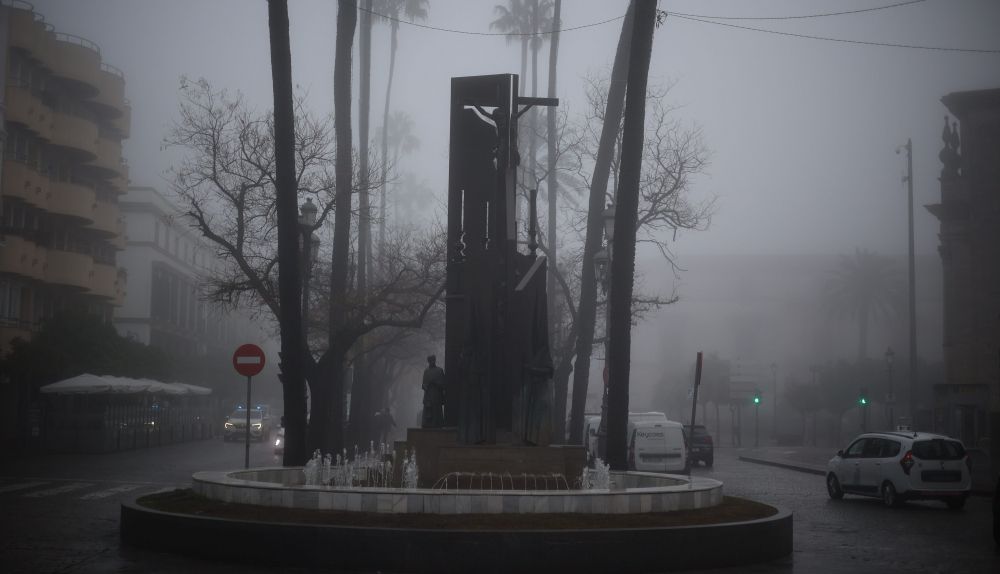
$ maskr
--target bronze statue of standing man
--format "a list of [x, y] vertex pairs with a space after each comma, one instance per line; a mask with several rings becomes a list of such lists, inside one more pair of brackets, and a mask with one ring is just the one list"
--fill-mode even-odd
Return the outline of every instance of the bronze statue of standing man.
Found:
[[436, 355], [429, 355], [427, 359], [428, 366], [423, 373], [422, 388], [424, 392], [423, 403], [422, 428], [439, 428], [444, 426], [444, 416], [443, 411], [445, 400], [445, 373], [440, 367], [436, 366]]

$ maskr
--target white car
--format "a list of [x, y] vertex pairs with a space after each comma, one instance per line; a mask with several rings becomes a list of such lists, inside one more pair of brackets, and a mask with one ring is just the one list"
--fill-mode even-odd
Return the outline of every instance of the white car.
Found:
[[847, 493], [881, 498], [885, 506], [897, 506], [907, 500], [931, 499], [942, 500], [952, 509], [962, 509], [971, 488], [971, 462], [961, 442], [943, 435], [909, 431], [905, 432], [876, 432], [863, 434], [854, 439], [846, 449], [840, 451], [829, 461], [826, 482], [829, 496], [833, 499], [840, 499]]

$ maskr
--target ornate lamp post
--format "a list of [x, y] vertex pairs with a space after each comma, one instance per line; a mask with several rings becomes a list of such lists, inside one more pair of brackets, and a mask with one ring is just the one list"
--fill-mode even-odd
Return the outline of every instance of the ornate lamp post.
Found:
[[302, 291], [302, 309], [303, 343], [308, 349], [308, 329], [309, 291], [312, 269], [317, 257], [321, 240], [313, 232], [315, 225], [318, 209], [312, 202], [311, 198], [307, 198], [306, 202], [300, 206], [300, 214], [298, 220], [301, 235], [300, 242], [302, 257], [302, 270], [303, 274]]
[[892, 348], [888, 347], [884, 354], [887, 368], [888, 386], [888, 394], [886, 398], [886, 402], [888, 407], [888, 426], [889, 430], [893, 430], [895, 427], [894, 416], [894, 409], [895, 399], [893, 391], [893, 372], [894, 352]]
[[606, 312], [605, 319], [605, 364], [603, 374], [603, 381], [601, 415], [598, 431], [598, 456], [604, 460], [606, 453], [608, 392], [609, 384], [607, 360], [609, 348], [608, 327], [608, 315], [610, 299], [608, 295], [610, 280], [611, 256], [614, 233], [614, 226], [615, 208], [613, 203], [609, 203], [602, 214], [605, 234], [607, 241], [607, 246], [595, 253], [594, 260], [596, 275], [601, 284], [602, 290], [606, 297], [605, 308]]

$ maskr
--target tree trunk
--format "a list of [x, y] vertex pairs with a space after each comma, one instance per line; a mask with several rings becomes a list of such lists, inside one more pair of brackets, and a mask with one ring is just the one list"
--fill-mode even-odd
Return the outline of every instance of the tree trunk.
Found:
[[305, 348], [302, 333], [301, 299], [297, 190], [295, 175], [295, 156], [294, 116], [287, 0], [269, 0], [268, 7], [274, 110], [274, 137], [276, 181], [276, 204], [278, 231], [278, 253], [282, 263], [279, 275], [280, 325], [281, 352], [280, 367], [285, 413], [287, 443], [283, 459], [284, 465], [300, 465], [307, 461], [306, 438], [306, 402], [302, 364]]
[[326, 452], [340, 451], [343, 447], [343, 395], [344, 361], [347, 350], [343, 330], [347, 322], [347, 304], [346, 300], [352, 200], [352, 155], [351, 88], [352, 49], [357, 19], [357, 8], [352, 0], [339, 0], [336, 39], [334, 74], [334, 124], [336, 144], [335, 178], [336, 182], [336, 204], [330, 284], [330, 302], [328, 326], [329, 336], [326, 370], [331, 379], [329, 394], [320, 410], [327, 419], [327, 428], [318, 430], [314, 440]]
[[588, 219], [581, 273], [580, 297], [577, 316], [578, 332], [574, 370], [570, 430], [570, 443], [583, 444], [583, 419], [585, 410], [595, 326], [597, 289], [594, 265], [594, 254], [601, 249], [603, 226], [602, 215], [613, 154], [624, 103], [629, 55], [629, 45], [632, 31], [634, 3], [630, 3], [622, 28], [612, 71], [603, 126], [589, 194]]
[[525, 96], [525, 87], [527, 83], [526, 79], [527, 73], [527, 61], [529, 36], [523, 36], [521, 42], [521, 72], [519, 80], [519, 96]]
[[[369, 138], [371, 67], [371, 33], [372, 29], [371, 0], [364, 0], [359, 23], [359, 130], [359, 196], [357, 278], [357, 294], [363, 299], [366, 295], [372, 257], [371, 236], [371, 214], [369, 188]], [[353, 363], [353, 376], [349, 420], [349, 444], [365, 444], [371, 412], [366, 401], [369, 381], [364, 353], [365, 347], [365, 337], [360, 337], [356, 344], [358, 354]]]
[[635, 30], [631, 42], [622, 142], [622, 157], [620, 187], [617, 194], [615, 221], [615, 240], [612, 245], [609, 332], [608, 440], [608, 462], [612, 470], [627, 471], [627, 432], [629, 392], [631, 308], [634, 280], [639, 186], [642, 160], [646, 91], [656, 15], [656, 0], [636, 0], [635, 15]]
[[380, 211], [379, 234], [379, 250], [380, 256], [384, 255], [386, 235], [386, 203], [386, 197], [389, 165], [388, 158], [388, 129], [391, 91], [393, 83], [396, 53], [398, 44], [397, 42], [398, 22], [392, 21], [391, 26], [390, 60], [384, 105], [382, 132], [381, 152], [382, 164], [380, 188]]
[[[547, 109], [547, 145], [548, 167], [546, 184], [548, 200], [548, 229], [549, 263], [546, 289], [548, 298], [549, 335], [551, 341], [555, 333], [554, 324], [558, 313], [555, 280], [556, 265], [558, 265], [557, 248], [556, 212], [557, 206], [558, 184], [556, 173], [557, 150], [556, 115], [557, 109], [550, 105]], [[552, 35], [550, 43], [548, 89], [548, 97], [552, 98], [556, 97], [559, 32], [555, 31]], [[553, 29], [558, 30], [560, 26], [561, 0], [555, 0], [553, 16]], [[556, 409], [557, 414], [563, 422], [559, 428], [565, 427], [565, 403], [561, 409]], [[563, 388], [564, 397], [566, 392]]]

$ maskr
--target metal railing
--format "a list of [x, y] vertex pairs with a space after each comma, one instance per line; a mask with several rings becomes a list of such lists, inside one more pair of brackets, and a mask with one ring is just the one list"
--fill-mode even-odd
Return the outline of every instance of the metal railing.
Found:
[[124, 80], [124, 75], [122, 71], [117, 67], [107, 63], [101, 62], [101, 70], [112, 74]]
[[70, 34], [60, 33], [56, 33], [54, 38], [58, 41], [65, 42], [77, 45], [93, 51], [100, 56], [101, 52], [100, 47], [95, 43], [84, 38]]

